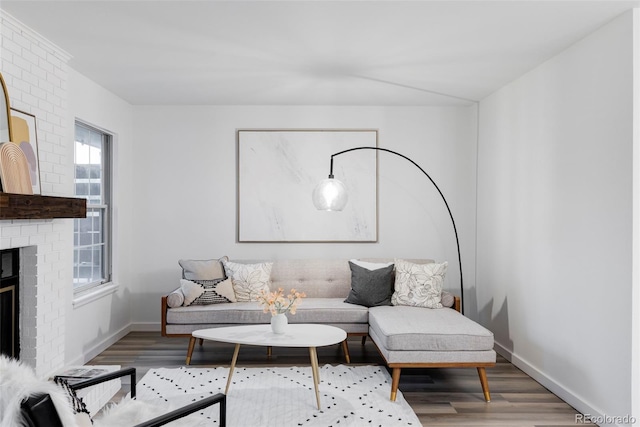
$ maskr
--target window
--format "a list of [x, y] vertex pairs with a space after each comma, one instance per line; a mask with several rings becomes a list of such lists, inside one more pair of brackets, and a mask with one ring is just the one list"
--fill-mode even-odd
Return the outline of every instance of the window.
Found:
[[111, 231], [110, 212], [111, 203], [110, 158], [112, 136], [100, 130], [76, 121], [75, 130], [75, 196], [87, 198], [87, 218], [74, 220], [74, 291], [81, 291], [111, 281]]

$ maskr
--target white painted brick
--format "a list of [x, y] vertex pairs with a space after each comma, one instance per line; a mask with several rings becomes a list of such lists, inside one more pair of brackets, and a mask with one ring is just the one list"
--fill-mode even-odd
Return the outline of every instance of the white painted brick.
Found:
[[[21, 75], [23, 70], [18, 67], [11, 62], [6, 61], [7, 57], [3, 57], [2, 68], [3, 77], [7, 85], [10, 85], [11, 81], [10, 76]], [[17, 94], [10, 90], [9, 91], [12, 100]], [[9, 89], [13, 86], [8, 86]], [[4, 48], [3, 51], [4, 53]]]
[[0, 26], [0, 36], [1, 34], [3, 40], [5, 39], [12, 40], [14, 35], [15, 29], [12, 25], [8, 25], [4, 22], [2, 22]]
[[43, 89], [39, 87], [33, 85], [29, 87], [29, 93], [33, 96], [37, 98], [42, 98], [46, 99], [47, 95], [47, 92]]
[[63, 72], [61, 68], [59, 74], [55, 72], [55, 67], [54, 69], [54, 73], [48, 73], [47, 76], [47, 81], [51, 84], [56, 87], [61, 87], [63, 78], [62, 80], [61, 76], [64, 75], [68, 74]]
[[47, 51], [40, 46], [36, 43], [33, 43], [30, 49], [32, 53], [40, 58], [42, 62], [50, 63], [47, 59], [47, 55], [48, 55]]
[[47, 73], [46, 71], [34, 64], [31, 64], [30, 69], [29, 67], [30, 72], [39, 80], [40, 83], [43, 79], [46, 79]]
[[33, 75], [32, 69], [32, 65], [29, 61], [25, 60], [23, 56], [21, 55], [14, 55], [14, 59], [13, 64], [24, 71], [31, 72]]
[[56, 85], [53, 83], [49, 81], [49, 76], [51, 76], [51, 74], [41, 69], [42, 73], [42, 77], [40, 77], [39, 83], [39, 87], [46, 91], [46, 92], [53, 93], [54, 89]]
[[44, 117], [48, 122], [55, 126], [58, 125], [62, 124], [62, 120], [66, 120], [65, 118], [58, 116], [54, 114], [48, 113], [50, 114], [46, 114], [46, 117]]
[[32, 95], [27, 93], [23, 93], [21, 98], [23, 102], [33, 105], [38, 105], [39, 99], [36, 97]]
[[[6, 61], [8, 63], [12, 63], [13, 61], [13, 59], [14, 53], [6, 51], [3, 51], [1, 60], [4, 61]], [[5, 80], [5, 84], [8, 84], [7, 80], [6, 82]]]
[[53, 188], [52, 184], [51, 184], [44, 182], [42, 183], [41, 184], [41, 191], [43, 195], [53, 195]]
[[19, 45], [27, 50], [31, 50], [32, 46], [32, 41], [28, 39], [21, 34], [14, 34], [12, 41], [13, 41]]
[[31, 64], [33, 69], [33, 66], [38, 66], [40, 59], [30, 51], [26, 49], [23, 49], [22, 53], [22, 57]]
[[11, 225], [13, 226], [4, 226], [0, 228], [0, 236], [5, 238], [8, 237], [19, 236], [21, 231], [21, 229], [19, 226], [15, 226]]
[[[54, 67], [58, 68], [62, 71], [63, 68], [66, 68], [66, 64], [63, 64], [63, 61], [58, 57], [54, 54], [50, 52], [47, 52], [46, 57], [47, 62], [51, 63]], [[62, 73], [61, 75], [66, 75], [66, 73]]]
[[71, 196], [68, 186], [65, 184], [54, 184], [53, 186], [53, 190], [55, 194], [58, 194], [64, 196]]
[[63, 125], [54, 125], [54, 132], [56, 135], [65, 136], [66, 136], [66, 127]]
[[55, 94], [55, 89], [54, 92], [47, 93], [46, 99], [53, 107], [53, 113], [59, 116], [62, 116], [66, 114], [66, 108], [64, 100], [62, 98]]
[[60, 182], [60, 178], [59, 174], [53, 173], [48, 173], [44, 174], [44, 177], [48, 183], [50, 183], [55, 184]]
[[23, 225], [21, 228], [21, 234], [26, 235], [37, 234], [37, 225], [31, 223], [27, 225]]
[[41, 235], [37, 234], [35, 235], [29, 236], [29, 245], [34, 246], [32, 245], [37, 245], [41, 244], [45, 242], [45, 235]]
[[[69, 183], [73, 175], [72, 162], [66, 129], [68, 88], [68, 55], [40, 36], [16, 21], [0, 14], [0, 31], [2, 38], [0, 45], [0, 65], [11, 96], [12, 106], [35, 115], [37, 119], [37, 125], [41, 175], [41, 192], [46, 195], [70, 195], [73, 189]], [[71, 291], [72, 266], [70, 262], [73, 233], [73, 222], [66, 220], [15, 220], [0, 222], [0, 247], [22, 247], [22, 263], [30, 263], [31, 267], [23, 267], [23, 279], [21, 285], [21, 312], [23, 329], [21, 335], [22, 358], [39, 372], [51, 372], [64, 365], [66, 307]]]
[[[20, 78], [28, 84], [37, 86], [38, 84], [38, 80], [37, 76], [36, 76], [30, 72], [25, 71], [23, 70], [20, 75], [19, 78]], [[30, 102], [30, 105], [37, 105], [37, 103], [35, 102]], [[26, 99], [25, 102], [27, 102]]]
[[11, 240], [10, 247], [21, 247], [28, 246], [29, 242], [29, 240], [28, 236], [18, 236], [16, 237], [12, 237]]
[[20, 56], [22, 49], [22, 47], [11, 38], [11, 39], [7, 38], [7, 39], [3, 38], [2, 41], [2, 49], [16, 54]]
[[46, 100], [46, 93], [45, 91], [44, 99], [39, 99], [38, 104], [39, 108], [47, 113], [53, 113], [54, 109], [54, 107], [51, 103]]

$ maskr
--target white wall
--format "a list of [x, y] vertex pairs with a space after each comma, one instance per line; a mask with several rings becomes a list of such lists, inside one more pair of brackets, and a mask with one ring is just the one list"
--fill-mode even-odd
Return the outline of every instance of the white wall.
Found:
[[632, 152], [633, 146], [632, 75], [632, 13], [626, 13], [516, 81], [480, 102], [479, 119], [477, 284], [478, 307], [481, 321], [493, 331], [501, 351], [512, 358], [513, 362], [583, 413], [623, 416], [631, 412], [632, 272]]
[[424, 175], [404, 159], [381, 152], [379, 159], [379, 243], [339, 244], [286, 243], [264, 244], [236, 243], [236, 129], [245, 128], [289, 129], [293, 128], [320, 129], [371, 128], [379, 130], [379, 146], [395, 150], [413, 159], [429, 173], [447, 197], [457, 223], [463, 252], [466, 285], [472, 288], [474, 275], [476, 107], [462, 108], [310, 107], [306, 106], [278, 107], [175, 107], [134, 107], [134, 219], [135, 238], [132, 253], [135, 267], [134, 322], [156, 328], [160, 318], [159, 296], [179, 286], [180, 271], [177, 261], [181, 258], [207, 259], [227, 255], [233, 258], [256, 259], [299, 258], [345, 258], [369, 256], [394, 257], [426, 257], [450, 261], [448, 287], [458, 294], [459, 278], [453, 229], [444, 204]]
[[[113, 283], [119, 286], [117, 291], [83, 305], [76, 304], [70, 311], [67, 317], [67, 336], [73, 338], [66, 340], [67, 363], [74, 364], [86, 362], [124, 333], [130, 325], [132, 308], [129, 297], [131, 293], [133, 269], [131, 265], [133, 241], [136, 237], [133, 228], [133, 206], [134, 194], [132, 188], [133, 143], [132, 106], [74, 70], [70, 70], [69, 87], [69, 128], [73, 129], [76, 118], [113, 134], [113, 192], [114, 196], [113, 211]], [[70, 144], [71, 156], [73, 156], [73, 144]]]
[[632, 389], [631, 398], [633, 415], [640, 419], [640, 76], [640, 8], [633, 10], [634, 30], [633, 42], [634, 66], [633, 111], [634, 153], [633, 152], [634, 176], [633, 181], [634, 185], [633, 194], [634, 227], [633, 238], [633, 261], [634, 269], [633, 273], [632, 310], [633, 325], [632, 334]]

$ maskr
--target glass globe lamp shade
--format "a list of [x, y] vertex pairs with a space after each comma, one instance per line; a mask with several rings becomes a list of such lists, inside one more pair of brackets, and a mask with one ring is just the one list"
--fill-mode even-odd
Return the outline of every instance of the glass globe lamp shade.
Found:
[[312, 196], [314, 205], [318, 210], [333, 211], [342, 211], [348, 201], [348, 197], [346, 188], [342, 182], [333, 178], [328, 178], [319, 183], [314, 190]]

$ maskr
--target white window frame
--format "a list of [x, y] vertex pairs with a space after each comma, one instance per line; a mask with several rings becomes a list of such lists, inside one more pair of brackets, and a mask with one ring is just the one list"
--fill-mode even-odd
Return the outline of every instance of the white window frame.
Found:
[[77, 181], [76, 177], [75, 146], [77, 128], [81, 127], [90, 131], [99, 133], [102, 139], [101, 190], [101, 203], [95, 204], [87, 203], [87, 217], [94, 211], [103, 211], [103, 217], [103, 252], [102, 257], [103, 277], [99, 280], [80, 285], [76, 284], [76, 274], [78, 266], [76, 264], [76, 251], [80, 248], [95, 246], [96, 244], [77, 246], [75, 239], [75, 230], [78, 219], [74, 219], [74, 265], [73, 278], [74, 306], [88, 302], [111, 291], [113, 286], [104, 286], [112, 284], [113, 273], [112, 260], [112, 205], [113, 201], [112, 192], [113, 185], [112, 180], [113, 174], [112, 165], [114, 136], [109, 131], [76, 119], [74, 129], [74, 195]]

